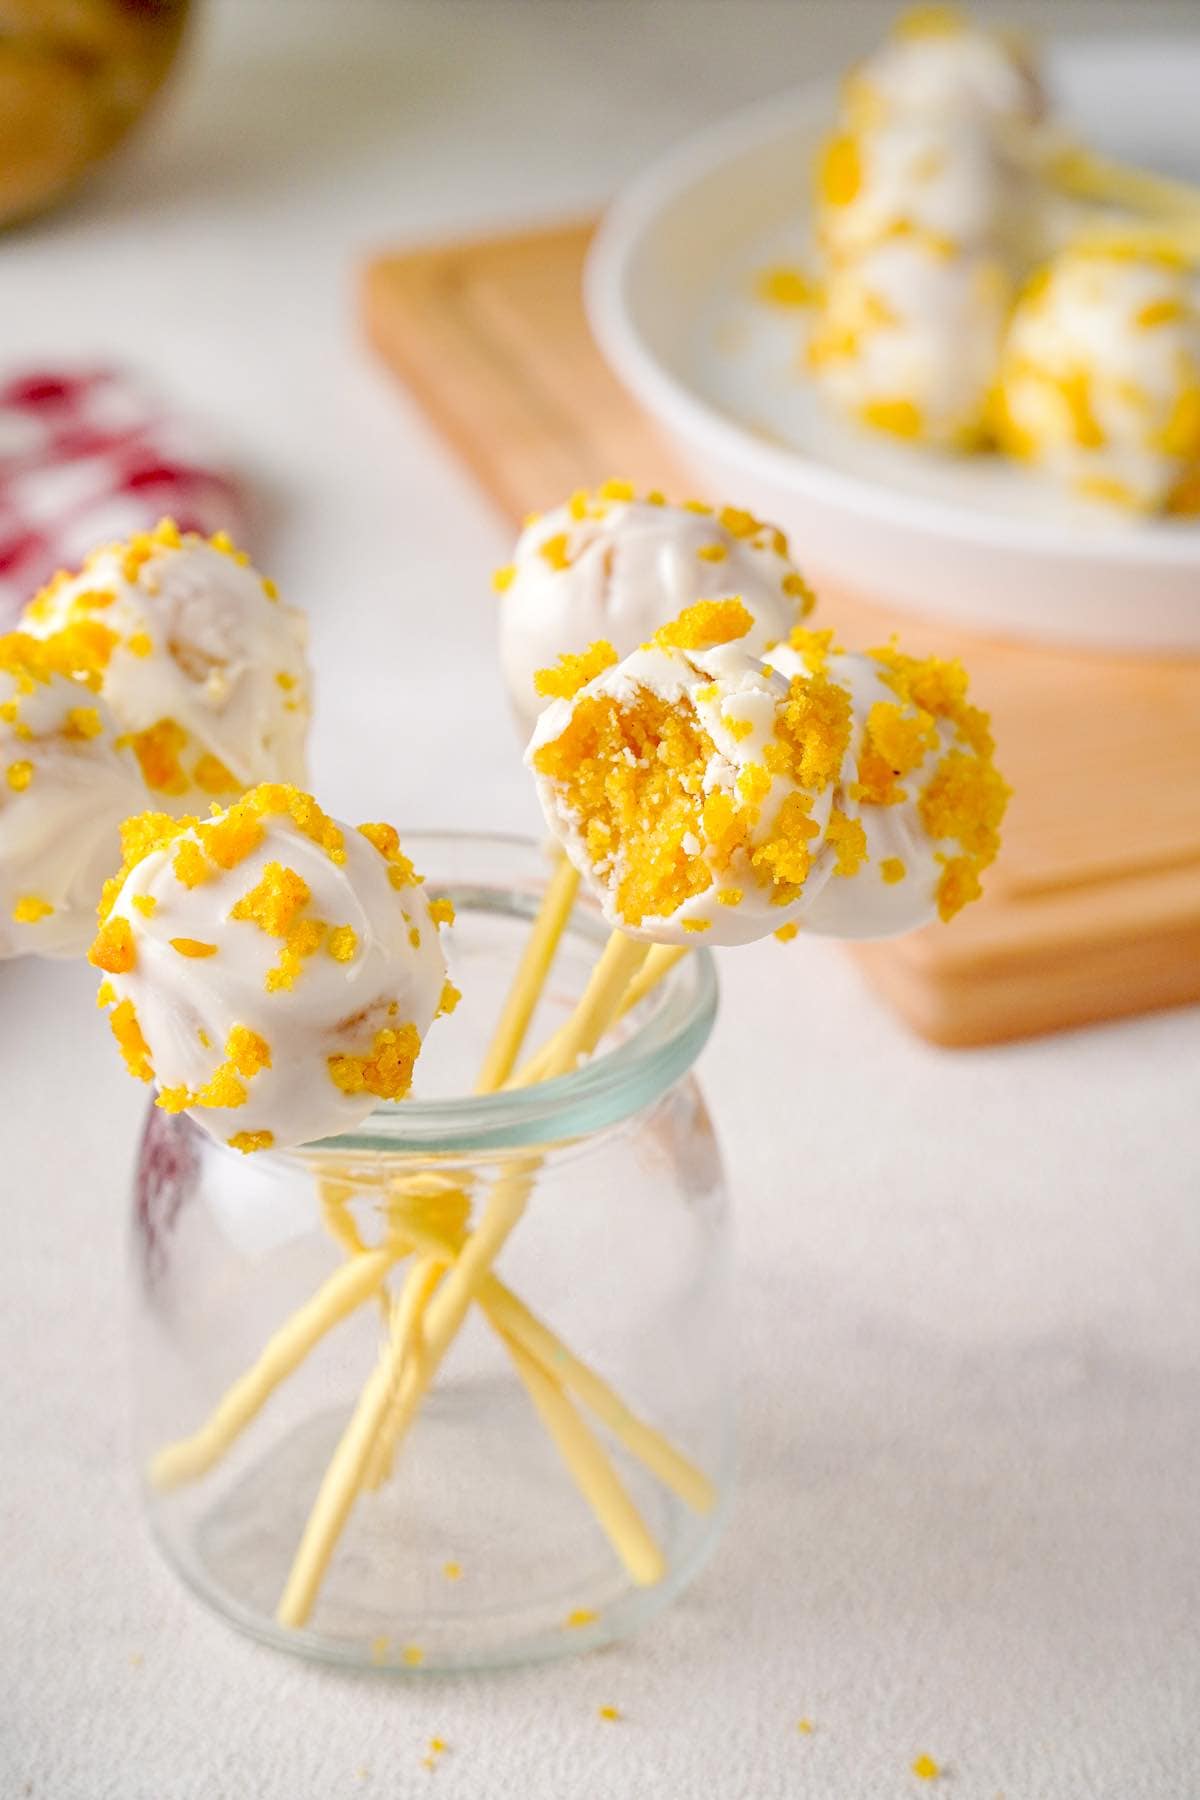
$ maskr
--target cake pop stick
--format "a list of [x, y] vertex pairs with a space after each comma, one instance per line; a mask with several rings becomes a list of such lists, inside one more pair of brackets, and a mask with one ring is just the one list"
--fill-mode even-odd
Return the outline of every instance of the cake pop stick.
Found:
[[[641, 1003], [688, 953], [688, 946], [654, 945], [638, 975], [629, 983], [617, 1017], [622, 1017]], [[552, 1061], [557, 1037], [556, 1033], [504, 1083], [506, 1089], [526, 1087], [548, 1078], [546, 1073]]]
[[[427, 1387], [463, 1322], [480, 1284], [525, 1210], [541, 1159], [526, 1156], [492, 1189], [480, 1221], [429, 1303], [424, 1319], [424, 1353], [419, 1368], [411, 1363], [400, 1368], [392, 1418], [394, 1440], [398, 1444], [415, 1416]], [[367, 1460], [362, 1437], [369, 1421], [372, 1435], [382, 1423], [388, 1408], [378, 1391], [378, 1370], [364, 1395], [327, 1472], [308, 1521], [276, 1614], [281, 1624], [298, 1627], [308, 1619], [328, 1563], [361, 1484]], [[615, 1016], [627, 985], [645, 960], [646, 946], [614, 932], [568, 1025], [551, 1072], [564, 1073], [596, 1045]]]
[[566, 858], [560, 856], [542, 902], [480, 1072], [475, 1092], [486, 1095], [504, 1086], [519, 1054], [564, 929], [575, 902], [579, 886], [579, 875]]

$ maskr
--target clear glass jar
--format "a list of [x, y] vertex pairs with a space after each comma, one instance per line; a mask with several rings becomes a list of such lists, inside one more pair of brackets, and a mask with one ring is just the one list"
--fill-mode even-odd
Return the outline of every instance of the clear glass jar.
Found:
[[[358, 1132], [295, 1153], [243, 1156], [210, 1140], [186, 1119], [150, 1109], [134, 1191], [136, 1445], [152, 1527], [168, 1558], [201, 1596], [236, 1624], [273, 1644], [330, 1661], [408, 1671], [475, 1667], [552, 1657], [615, 1640], [650, 1618], [694, 1576], [714, 1544], [731, 1483], [733, 1390], [726, 1203], [719, 1150], [692, 1068], [715, 1019], [717, 983], [709, 954], [693, 951], [620, 1023], [604, 1051], [571, 1075], [524, 1090], [467, 1098], [549, 871], [543, 852], [522, 839], [430, 835], [403, 840], [434, 893], [449, 893], [457, 910], [450, 971], [465, 995], [456, 1015], [429, 1034], [409, 1101], [377, 1110]], [[536, 1148], [539, 1168], [529, 1204], [496, 1265], [496, 1278], [654, 1434], [699, 1475], [691, 1490], [664, 1482], [635, 1431], [615, 1431], [590, 1388], [581, 1400], [572, 1362], [538, 1345], [553, 1386], [589, 1426], [662, 1558], [655, 1579], [630, 1573], [571, 1475], [509, 1347], [477, 1304], [441, 1365], [389, 1472], [357, 1496], [306, 1624], [280, 1625], [275, 1615], [323, 1474], [390, 1336], [386, 1299], [368, 1298], [321, 1336], [207, 1470], [163, 1486], [164, 1450], [194, 1436], [273, 1336], [365, 1247], [404, 1243], [414, 1217], [448, 1231], [476, 1217], [488, 1189]], [[574, 912], [526, 1043], [535, 1047], [570, 1013], [607, 933], [584, 904]], [[399, 1295], [413, 1257], [390, 1263], [385, 1292]]]

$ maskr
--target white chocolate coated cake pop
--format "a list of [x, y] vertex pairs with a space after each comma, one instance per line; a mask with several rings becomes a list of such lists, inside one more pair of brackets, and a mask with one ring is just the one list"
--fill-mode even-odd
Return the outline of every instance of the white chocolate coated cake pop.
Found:
[[381, 1099], [403, 1099], [426, 1032], [439, 1013], [452, 1010], [458, 995], [448, 982], [438, 927], [452, 916], [448, 901], [430, 901], [390, 825], [342, 826], [294, 788], [267, 783], [204, 823], [148, 813], [125, 829], [126, 864], [106, 889], [90, 960], [106, 974], [99, 996], [131, 1073], [159, 1086], [158, 1104], [170, 1112], [186, 1111], [214, 1137], [242, 1151], [292, 1147], [354, 1128]]
[[874, 122], [904, 114], [972, 119], [1007, 134], [1017, 134], [1042, 121], [1048, 108], [1045, 89], [1030, 46], [1013, 34], [974, 26], [961, 10], [948, 6], [922, 6], [902, 15], [880, 47], [852, 69], [843, 85], [843, 108], [848, 118]]
[[82, 955], [94, 933], [96, 907], [105, 878], [119, 856], [119, 830], [122, 820], [146, 806], [148, 795], [132, 752], [118, 747], [113, 720], [103, 702], [86, 684], [62, 673], [61, 645], [14, 632], [0, 638], [0, 958], [30, 953], [57, 956]]
[[1078, 494], [1133, 511], [1196, 510], [1200, 477], [1200, 320], [1192, 272], [1170, 252], [1157, 253], [1135, 243], [1068, 247], [1030, 279], [1013, 314], [1003, 349], [994, 412], [996, 437], [1008, 452], [1049, 473]]
[[[965, 677], [953, 664], [920, 664], [892, 653], [843, 662], [836, 674], [826, 670], [827, 633], [795, 651], [795, 672], [787, 679], [744, 651], [747, 620], [736, 602], [696, 605], [618, 665], [609, 646], [598, 645], [584, 658], [563, 659], [560, 698], [541, 718], [527, 754], [547, 821], [597, 895], [610, 925], [659, 943], [733, 945], [806, 926], [839, 936], [883, 935], [953, 913], [979, 893], [979, 872], [995, 855], [1008, 789], [994, 769], [986, 718], [965, 703]], [[870, 838], [860, 816], [868, 807], [909, 809]], [[880, 859], [857, 905], [855, 885], [875, 855]], [[929, 853], [916, 858], [913, 839], [929, 839]], [[909, 881], [903, 898], [887, 896]]]
[[982, 443], [1010, 298], [1010, 282], [1002, 260], [982, 253], [944, 254], [917, 239], [897, 238], [829, 271], [820, 312], [808, 341], [807, 361], [814, 378], [836, 406], [871, 428], [911, 441], [948, 449], [970, 449]]
[[849, 694], [852, 725], [849, 744], [833, 793], [833, 809], [847, 821], [838, 844], [822, 846], [820, 857], [835, 859], [830, 878], [808, 883], [799, 922], [806, 932], [849, 938], [891, 936], [914, 930], [939, 916], [947, 920], [980, 893], [980, 875], [996, 855], [1008, 789], [993, 765], [993, 745], [988, 717], [967, 700], [967, 677], [959, 664], [935, 658], [915, 659], [891, 649], [859, 653], [834, 648], [832, 632], [797, 629], [788, 641], [768, 648], [766, 662], [787, 679], [822, 676]]
[[76, 635], [80, 671], [99, 674], [102, 693], [138, 758], [148, 785], [163, 805], [176, 812], [200, 809], [213, 799], [226, 803], [258, 781], [303, 781], [310, 704], [305, 621], [220, 533], [211, 540], [186, 534], [166, 520], [153, 531], [95, 552], [76, 575], [57, 577], [26, 609], [21, 626], [37, 635], [70, 631]]
[[827, 139], [818, 158], [815, 183], [815, 227], [818, 246], [824, 256], [837, 260], [859, 255], [894, 238], [915, 238], [944, 257], [958, 251], [995, 251], [1002, 245], [1014, 244], [1027, 229], [1028, 185], [978, 125], [953, 119], [903, 114], [876, 125], [840, 129]]
[[578, 654], [601, 638], [625, 656], [693, 601], [737, 596], [753, 618], [751, 641], [755, 646], [785, 635], [811, 609], [812, 593], [789, 557], [786, 537], [777, 529], [736, 508], [715, 509], [700, 501], [671, 506], [658, 494], [639, 500], [629, 483], [613, 481], [592, 493], [584, 492], [529, 523], [518, 542], [514, 562], [496, 573], [495, 583], [500, 595], [500, 655], [511, 702], [527, 735], [542, 708], [535, 690], [535, 675], [563, 653]]

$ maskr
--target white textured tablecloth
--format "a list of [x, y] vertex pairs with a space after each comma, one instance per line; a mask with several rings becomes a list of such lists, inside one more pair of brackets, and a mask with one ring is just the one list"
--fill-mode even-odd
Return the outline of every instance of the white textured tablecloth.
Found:
[[[723, 1014], [703, 1069], [739, 1199], [745, 1469], [728, 1538], [695, 1589], [638, 1641], [572, 1664], [489, 1678], [400, 1682], [325, 1674], [241, 1641], [182, 1592], [144, 1536], [128, 1461], [122, 1312], [126, 1184], [142, 1096], [116, 1066], [80, 968], [0, 965], [5, 1245], [0, 1267], [4, 1448], [0, 1508], [0, 1795], [45, 1800], [299, 1800], [436, 1794], [506, 1800], [889, 1800], [937, 1792], [969, 1800], [1194, 1800], [1200, 1782], [1200, 1015], [1189, 1011], [1004, 1050], [953, 1056], [922, 1048], [876, 1005], [835, 950], [804, 943], [739, 952], [725, 967]], [[292, 5], [227, 1], [208, 21], [170, 117], [74, 209], [0, 243], [0, 342], [5, 358], [121, 351], [217, 420], [279, 511], [273, 573], [313, 614], [321, 692], [314, 761], [328, 805], [411, 824], [534, 825], [493, 669], [486, 578], [506, 539], [405, 401], [357, 349], [349, 318], [352, 259], [369, 245], [581, 208], [690, 124], [869, 40], [878, 9], [786, 5]], [[1120, 23], [1121, 8], [1055, 9], [1062, 24]], [[910, 1771], [920, 1752], [943, 1765], [928, 1789]], [[451, 1746], [432, 1775], [421, 1762], [433, 1734]], [[1194, 7], [1145, 7], [1138, 14], [1195, 21]]]

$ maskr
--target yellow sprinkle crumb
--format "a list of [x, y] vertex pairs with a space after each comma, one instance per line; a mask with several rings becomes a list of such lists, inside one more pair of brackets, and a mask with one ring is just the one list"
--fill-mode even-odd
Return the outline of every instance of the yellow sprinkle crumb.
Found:
[[463, 1572], [461, 1564], [452, 1560], [443, 1563], [442, 1572], [444, 1578], [450, 1581], [457, 1581], [462, 1578]]
[[794, 940], [799, 931], [798, 923], [791, 921], [776, 929], [772, 935], [779, 941], [785, 943]]
[[731, 887], [719, 891], [716, 897], [718, 905], [729, 907], [735, 907], [741, 904], [744, 897], [744, 892], [741, 888]]
[[217, 954], [217, 945], [203, 941], [182, 937], [169, 939], [171, 947], [180, 955], [192, 959], [204, 959]]
[[230, 913], [231, 919], [249, 921], [271, 936], [286, 938], [298, 915], [311, 898], [309, 886], [296, 871], [272, 860], [265, 867], [260, 881], [236, 902]]
[[801, 601], [803, 613], [807, 616], [816, 602], [815, 593], [803, 576], [797, 571], [791, 571], [783, 576], [782, 585], [784, 593]]
[[665, 648], [678, 648], [686, 650], [702, 650], [716, 647], [744, 636], [753, 627], [753, 616], [738, 598], [720, 600], [702, 600], [684, 609], [675, 619], [655, 633], [653, 643]]
[[565, 1620], [565, 1626], [569, 1629], [580, 1629], [595, 1623], [599, 1616], [594, 1610], [586, 1608], [579, 1608], [572, 1611]]
[[103, 733], [103, 723], [99, 712], [94, 706], [80, 706], [69, 709], [67, 716], [66, 736], [77, 741], [94, 739]]
[[424, 1652], [418, 1645], [407, 1645], [402, 1652], [402, 1660], [407, 1666], [414, 1667], [420, 1666], [424, 1660]]
[[711, 929], [711, 921], [700, 919], [689, 919], [682, 922], [683, 931], [696, 934], [702, 933]]
[[157, 900], [153, 895], [139, 894], [131, 897], [130, 903], [134, 910], [144, 917], [149, 918], [153, 916], [157, 908]]
[[209, 753], [205, 753], [196, 762], [193, 772], [193, 778], [196, 784], [204, 792], [215, 796], [239, 792], [241, 784], [220, 759]]
[[91, 964], [109, 974], [123, 974], [132, 970], [136, 963], [136, 954], [131, 927], [126, 919], [118, 917], [107, 920], [101, 927], [88, 954], [88, 959]]
[[256, 1131], [245, 1131], [236, 1133], [227, 1140], [229, 1146], [244, 1154], [249, 1154], [268, 1149], [274, 1144], [274, 1134], [268, 1130]]
[[7, 771], [7, 781], [10, 788], [18, 792], [26, 790], [29, 786], [33, 778], [34, 768], [33, 764], [27, 760], [19, 760], [9, 765]]
[[817, 296], [817, 284], [801, 269], [792, 265], [776, 265], [762, 269], [756, 276], [754, 282], [754, 296], [764, 304], [783, 309], [806, 307], [813, 304]]
[[922, 1754], [916, 1758], [911, 1766], [913, 1774], [922, 1780], [929, 1781], [937, 1779], [941, 1772], [939, 1764], [929, 1754]]
[[113, 1003], [116, 998], [116, 991], [110, 982], [106, 980], [100, 984], [97, 994], [96, 1003], [97, 1007], [101, 1009]]
[[350, 925], [334, 927], [330, 932], [325, 946], [328, 953], [334, 960], [341, 962], [350, 962], [356, 953], [358, 942], [357, 934]]
[[598, 1707], [598, 1716], [605, 1721], [614, 1722], [621, 1720], [622, 1715], [616, 1706], [608, 1704]]
[[188, 792], [189, 782], [179, 756], [187, 742], [187, 733], [175, 720], [165, 717], [152, 726], [117, 740], [119, 748], [127, 745], [133, 749], [146, 783], [153, 791], [175, 796]]
[[814, 1727], [810, 1719], [805, 1717], [798, 1720], [797, 1725], [798, 1732], [804, 1735], [813, 1735]]
[[109, 1016], [110, 1028], [128, 1070], [134, 1078], [147, 1082], [153, 1079], [154, 1073], [147, 1044], [142, 1033], [132, 1001], [124, 1000], [117, 1005]]
[[153, 642], [148, 633], [140, 631], [131, 635], [126, 641], [126, 646], [130, 653], [139, 658], [146, 658], [150, 656], [153, 650]]
[[429, 1744], [429, 1753], [434, 1756], [443, 1755], [449, 1748], [447, 1742], [436, 1736], [430, 1739]]
[[445, 896], [432, 899], [429, 903], [429, 910], [430, 918], [436, 926], [452, 926], [456, 918], [453, 903]]
[[555, 666], [537, 671], [534, 678], [535, 691], [542, 697], [571, 699], [592, 680], [619, 661], [612, 644], [604, 640], [596, 640], [581, 654], [564, 653]]
[[491, 579], [493, 590], [498, 593], [504, 593], [512, 584], [516, 575], [516, 564], [509, 564], [498, 568], [494, 571]]
[[236, 1023], [232, 1028], [226, 1042], [225, 1054], [239, 1075], [248, 1080], [264, 1069], [269, 1069], [272, 1065], [270, 1046], [262, 1036], [250, 1028]]
[[448, 978], [443, 984], [440, 996], [437, 1017], [447, 1017], [456, 1010], [462, 998], [461, 991]]
[[893, 885], [905, 879], [906, 873], [906, 868], [902, 859], [898, 857], [890, 857], [882, 860], [880, 864], [880, 873], [883, 880], [886, 884]]
[[561, 531], [545, 539], [539, 546], [539, 553], [554, 571], [563, 571], [570, 566], [568, 551], [568, 534]]
[[34, 924], [51, 915], [54, 910], [52, 904], [39, 896], [31, 895], [22, 895], [16, 900], [12, 913], [13, 922], [20, 924]]
[[278, 601], [279, 595], [279, 591], [277, 583], [271, 578], [263, 577], [261, 583], [263, 591], [267, 599], [273, 602]]
[[711, 563], [718, 563], [726, 559], [728, 553], [725, 545], [719, 541], [699, 546], [696, 552], [697, 557], [701, 560]]
[[366, 1055], [335, 1054], [326, 1058], [331, 1081], [344, 1093], [351, 1095], [367, 1092], [381, 1099], [396, 1100], [403, 1098], [411, 1085], [413, 1067], [420, 1050], [420, 1036], [412, 1023], [395, 1028], [384, 1028], [377, 1032], [370, 1051]]
[[622, 502], [632, 502], [635, 498], [635, 490], [633, 484], [626, 480], [610, 479], [602, 483], [598, 490], [600, 499]]

